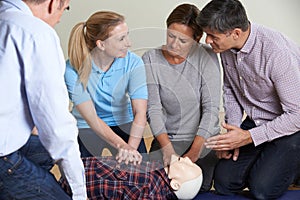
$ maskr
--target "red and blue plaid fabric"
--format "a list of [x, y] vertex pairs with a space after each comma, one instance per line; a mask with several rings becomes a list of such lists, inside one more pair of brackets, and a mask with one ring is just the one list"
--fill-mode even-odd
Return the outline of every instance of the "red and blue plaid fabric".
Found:
[[[91, 200], [98, 200], [102, 199], [117, 200], [154, 200], [177, 199], [177, 198], [170, 186], [170, 182], [164, 169], [161, 163], [157, 162], [143, 162], [139, 165], [135, 165], [129, 164], [129, 165], [117, 163], [115, 159], [111, 157], [90, 157], [88, 158], [82, 158], [85, 168], [86, 182], [88, 198]], [[61, 180], [61, 184], [66, 191], [70, 193], [70, 191], [65, 180]]]

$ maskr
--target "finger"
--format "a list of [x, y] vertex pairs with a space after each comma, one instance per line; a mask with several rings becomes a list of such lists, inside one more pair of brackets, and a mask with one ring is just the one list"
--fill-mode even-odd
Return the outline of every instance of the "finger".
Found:
[[216, 141], [212, 141], [204, 143], [204, 144], [207, 148], [216, 149], [229, 147], [229, 146], [226, 140], [218, 140]]
[[142, 159], [143, 159], [142, 155], [138, 152], [137, 161], [138, 159], [138, 164], [141, 164], [142, 163]]
[[222, 158], [226, 159], [230, 159], [232, 157], [232, 153], [231, 153], [228, 151], [221, 151], [222, 153]]
[[133, 162], [132, 162], [134, 166], [137, 164], [137, 158], [134, 157], [134, 158]]
[[239, 154], [239, 148], [235, 148], [237, 149], [234, 149], [233, 160], [236, 161], [237, 161]]
[[137, 151], [134, 155], [134, 165], [139, 164], [140, 164], [142, 159], [141, 160], [141, 156]]
[[224, 154], [223, 158], [228, 159], [229, 159], [233, 156], [232, 155], [231, 153], [226, 153], [228, 154]]
[[124, 162], [127, 166], [129, 162], [129, 158], [127, 157], [124, 158]]
[[116, 159], [119, 163], [122, 156], [122, 149], [118, 149], [118, 152], [115, 158], [116, 158]]
[[123, 149], [122, 151], [121, 158], [120, 157], [121, 162], [124, 161], [125, 161], [125, 164], [128, 164], [128, 150], [127, 149]]
[[225, 151], [232, 150], [232, 149], [229, 144], [216, 144], [212, 145], [206, 145], [207, 148], [217, 151]]
[[142, 156], [139, 156], [137, 160], [138, 164], [141, 164], [142, 162]]
[[221, 135], [216, 135], [218, 136], [214, 136], [206, 139], [205, 143], [213, 142], [214, 141], [218, 141], [220, 136]]
[[217, 158], [221, 159], [222, 157], [222, 152], [216, 151], [216, 154]]
[[129, 162], [129, 158], [130, 160], [129, 156], [129, 152], [126, 148], [124, 151], [123, 157], [123, 161], [124, 159], [125, 161], [126, 166]]
[[238, 128], [238, 127], [228, 124], [224, 122], [222, 124], [223, 128], [227, 129], [228, 131], [233, 130]]
[[214, 143], [218, 142], [222, 143], [226, 143], [227, 140], [230, 139], [230, 135], [227, 133], [223, 134], [222, 134], [208, 138], [206, 140], [204, 144], [207, 143]]

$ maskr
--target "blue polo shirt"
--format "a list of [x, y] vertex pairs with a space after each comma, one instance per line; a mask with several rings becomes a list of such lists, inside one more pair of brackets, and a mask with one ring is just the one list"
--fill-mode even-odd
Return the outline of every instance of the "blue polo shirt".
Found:
[[147, 99], [148, 97], [144, 64], [141, 58], [132, 52], [128, 51], [126, 58], [116, 58], [108, 71], [104, 72], [92, 62], [92, 68], [86, 89], [84, 89], [83, 84], [79, 82], [79, 77], [76, 71], [70, 63], [68, 59], [66, 63], [65, 81], [69, 92], [69, 97], [73, 104], [72, 113], [77, 120], [77, 124], [78, 128], [89, 128], [89, 126], [85, 120], [81, 116], [77, 110], [76, 106], [89, 100], [93, 101], [98, 116], [109, 126], [115, 126], [131, 122], [133, 121], [133, 116], [131, 103], [130, 99]]

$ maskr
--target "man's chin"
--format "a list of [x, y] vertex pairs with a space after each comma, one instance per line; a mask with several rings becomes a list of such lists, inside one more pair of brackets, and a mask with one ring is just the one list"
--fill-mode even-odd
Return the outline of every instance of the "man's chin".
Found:
[[213, 48], [211, 49], [215, 52], [213, 53], [219, 53], [223, 52], [219, 49]]

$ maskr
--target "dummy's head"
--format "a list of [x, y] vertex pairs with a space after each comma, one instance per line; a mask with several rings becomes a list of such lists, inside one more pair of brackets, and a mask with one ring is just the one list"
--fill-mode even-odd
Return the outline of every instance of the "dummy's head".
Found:
[[203, 177], [201, 168], [190, 160], [187, 156], [185, 158], [172, 155], [172, 160], [169, 167], [168, 172], [168, 178], [172, 180], [171, 181], [170, 184], [176, 195], [179, 199], [192, 199], [196, 196], [200, 189], [202, 184]]

